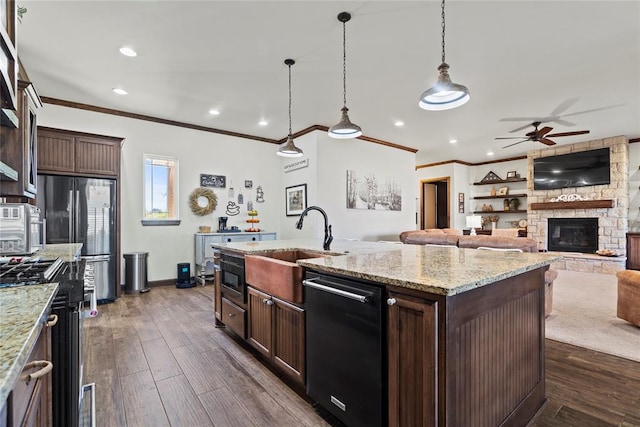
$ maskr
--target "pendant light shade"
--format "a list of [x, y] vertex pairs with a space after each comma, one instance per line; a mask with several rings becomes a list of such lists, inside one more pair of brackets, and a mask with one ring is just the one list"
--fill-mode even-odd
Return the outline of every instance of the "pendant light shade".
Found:
[[348, 109], [346, 105], [346, 23], [351, 19], [351, 15], [347, 12], [341, 12], [337, 18], [343, 25], [343, 108], [341, 109], [342, 113], [340, 122], [329, 128], [328, 135], [333, 138], [340, 139], [346, 139], [355, 138], [363, 134], [359, 126], [351, 122], [348, 116]]
[[289, 123], [289, 127], [288, 134], [286, 142], [281, 145], [280, 146], [276, 154], [283, 157], [299, 157], [303, 155], [303, 150], [295, 146], [292, 135], [291, 114], [291, 101], [292, 97], [291, 92], [291, 66], [296, 62], [292, 59], [285, 59], [284, 63], [288, 66], [288, 74], [289, 78], [288, 82], [289, 92], [289, 106], [288, 111]]
[[469, 90], [466, 86], [458, 84], [452, 82], [448, 72], [449, 66], [445, 61], [445, 1], [442, 0], [441, 6], [442, 28], [442, 62], [438, 69], [440, 73], [437, 80], [436, 84], [421, 95], [419, 102], [419, 106], [426, 110], [436, 111], [452, 109], [465, 104], [470, 98]]

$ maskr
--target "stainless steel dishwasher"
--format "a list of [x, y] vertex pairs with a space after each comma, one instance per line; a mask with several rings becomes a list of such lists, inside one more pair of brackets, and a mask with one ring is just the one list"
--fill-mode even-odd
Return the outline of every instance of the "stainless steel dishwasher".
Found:
[[304, 282], [305, 290], [306, 328], [307, 393], [315, 401], [349, 427], [372, 427], [387, 425], [387, 393], [385, 321], [385, 313], [382, 308], [383, 287], [354, 280], [311, 272], [307, 272]]

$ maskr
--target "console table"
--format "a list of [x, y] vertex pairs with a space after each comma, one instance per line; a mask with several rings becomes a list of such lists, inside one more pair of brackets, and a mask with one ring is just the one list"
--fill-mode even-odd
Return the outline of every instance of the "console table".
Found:
[[198, 282], [204, 285], [205, 281], [213, 279], [216, 254], [214, 250], [211, 246], [212, 243], [221, 243], [244, 242], [272, 240], [276, 240], [276, 232], [230, 232], [228, 233], [195, 233], [195, 277]]

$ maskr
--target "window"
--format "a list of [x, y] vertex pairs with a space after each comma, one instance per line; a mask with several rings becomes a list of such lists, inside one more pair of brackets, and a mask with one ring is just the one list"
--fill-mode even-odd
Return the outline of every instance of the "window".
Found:
[[178, 161], [176, 158], [164, 156], [144, 154], [144, 215], [142, 221], [143, 225], [180, 225], [177, 200], [178, 200]]

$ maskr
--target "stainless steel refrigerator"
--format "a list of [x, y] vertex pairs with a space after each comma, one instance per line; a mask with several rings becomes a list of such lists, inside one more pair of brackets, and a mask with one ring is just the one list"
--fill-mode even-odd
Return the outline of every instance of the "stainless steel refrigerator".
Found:
[[46, 222], [46, 244], [69, 243], [82, 243], [81, 256], [86, 260], [88, 272], [93, 270], [97, 299], [99, 303], [116, 300], [116, 267], [117, 263], [116, 248], [116, 181], [111, 179], [76, 177], [53, 175], [38, 175], [38, 185], [37, 204]]

